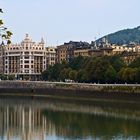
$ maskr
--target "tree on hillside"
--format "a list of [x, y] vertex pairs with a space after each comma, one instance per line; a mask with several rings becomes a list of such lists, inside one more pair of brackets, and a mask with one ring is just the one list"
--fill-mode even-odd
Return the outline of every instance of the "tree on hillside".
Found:
[[70, 79], [69, 74], [72, 69], [70, 68], [64, 68], [64, 69], [60, 71], [60, 79], [61, 81], [65, 81], [66, 79]]
[[130, 63], [129, 67], [133, 68], [138, 67], [140, 67], [140, 57], [136, 58], [133, 62]]
[[101, 38], [96, 41], [97, 43], [101, 41], [103, 38], [107, 38], [110, 43], [113, 44], [123, 45], [124, 44], [128, 44], [133, 43], [131, 42], [138, 43], [139, 45], [140, 41], [140, 26], [132, 29], [126, 29], [113, 33], [107, 35]]
[[108, 83], [114, 83], [116, 80], [117, 75], [116, 70], [111, 66], [113, 65], [109, 65], [109, 66], [106, 71], [105, 74], [105, 81]]
[[126, 65], [122, 59], [121, 60], [120, 56], [118, 56], [114, 55], [116, 56], [111, 56], [108, 58], [110, 63], [112, 66], [116, 71], [117, 72], [119, 72], [121, 68], [126, 66]]
[[136, 82], [140, 84], [140, 67], [138, 67], [136, 73]]
[[80, 82], [87, 82], [87, 77], [88, 77], [87, 73], [85, 69], [80, 69], [77, 74], [77, 81]]
[[50, 78], [50, 71], [48, 70], [44, 70], [46, 71], [43, 71], [41, 75], [42, 75], [42, 79], [46, 81], [48, 80], [52, 80]]
[[97, 63], [96, 68], [94, 72], [94, 76], [97, 81], [101, 83], [104, 83], [105, 81], [105, 72], [108, 68], [110, 64], [109, 65], [109, 61], [102, 59], [100, 59]]
[[82, 68], [84, 61], [84, 57], [80, 56], [77, 57], [72, 59], [69, 63], [69, 65], [72, 69], [77, 70], [81, 68]]
[[134, 83], [138, 81], [136, 81], [137, 75], [137, 69], [135, 68], [122, 68], [118, 74], [118, 77], [121, 82]]
[[90, 82], [95, 81], [94, 73], [98, 62], [100, 58], [94, 57], [92, 58], [88, 58], [90, 59], [86, 60], [86, 62], [84, 66], [84, 67], [86, 74], [87, 80], [85, 81]]
[[69, 78], [72, 80], [76, 81], [77, 79], [77, 71], [75, 70], [71, 70], [69, 74]]

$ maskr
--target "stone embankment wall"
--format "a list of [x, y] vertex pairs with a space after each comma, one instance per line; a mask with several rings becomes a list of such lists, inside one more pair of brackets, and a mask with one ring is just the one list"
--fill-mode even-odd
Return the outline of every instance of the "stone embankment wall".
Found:
[[138, 84], [130, 84], [132, 85], [124, 84], [95, 84], [75, 83], [71, 83], [55, 82], [51, 82], [31, 81], [0, 81], [0, 95], [8, 95], [25, 96], [42, 97], [42, 98], [46, 97], [48, 98], [51, 96], [59, 98], [65, 97], [73, 99], [77, 98], [80, 99], [80, 98], [84, 100], [88, 99], [89, 100], [97, 98], [96, 99], [102, 98], [103, 99], [120, 99], [140, 100], [140, 85]]

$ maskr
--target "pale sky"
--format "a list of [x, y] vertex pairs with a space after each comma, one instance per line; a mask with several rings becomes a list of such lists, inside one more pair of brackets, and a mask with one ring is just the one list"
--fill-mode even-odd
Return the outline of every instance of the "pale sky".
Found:
[[110, 33], [123, 29], [136, 27], [140, 25], [140, 16], [139, 12], [140, 0], [0, 0], [0, 8], [2, 8], [5, 13], [0, 15], [4, 21], [6, 26], [13, 32], [13, 37], [12, 39], [13, 43], [17, 43], [21, 42], [24, 38], [24, 37], [27, 32], [33, 40], [37, 42], [43, 37], [48, 46], [52, 45], [53, 46], [62, 44], [71, 40], [76, 41], [85, 41], [89, 42], [98, 38]]

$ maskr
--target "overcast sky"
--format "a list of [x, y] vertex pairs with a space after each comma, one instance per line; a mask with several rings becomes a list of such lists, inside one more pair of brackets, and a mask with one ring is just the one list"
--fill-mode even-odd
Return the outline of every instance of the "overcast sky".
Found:
[[8, 28], [12, 30], [13, 34], [14, 34], [12, 40], [14, 43], [18, 43], [22, 41], [26, 33], [28, 33], [34, 41], [39, 41], [41, 37], [44, 37], [45, 43], [47, 40], [47, 45], [57, 45], [71, 40], [76, 41], [87, 41], [89, 42], [104, 35], [123, 29], [136, 27], [140, 25], [140, 16], [139, 12], [140, 0], [0, 0], [0, 8], [2, 8], [4, 12], [0, 18], [4, 19], [5, 24]]

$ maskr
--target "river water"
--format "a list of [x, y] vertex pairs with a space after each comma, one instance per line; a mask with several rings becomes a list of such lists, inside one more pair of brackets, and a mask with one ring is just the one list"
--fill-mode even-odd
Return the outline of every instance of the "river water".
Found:
[[102, 101], [82, 102], [71, 101], [43, 100], [37, 100], [33, 99], [29, 100], [21, 99], [0, 99], [0, 140], [111, 140], [109, 139], [118, 140], [122, 140], [126, 139], [131, 140], [136, 139], [140, 139], [140, 105], [138, 101], [137, 103], [131, 102], [116, 102]]

